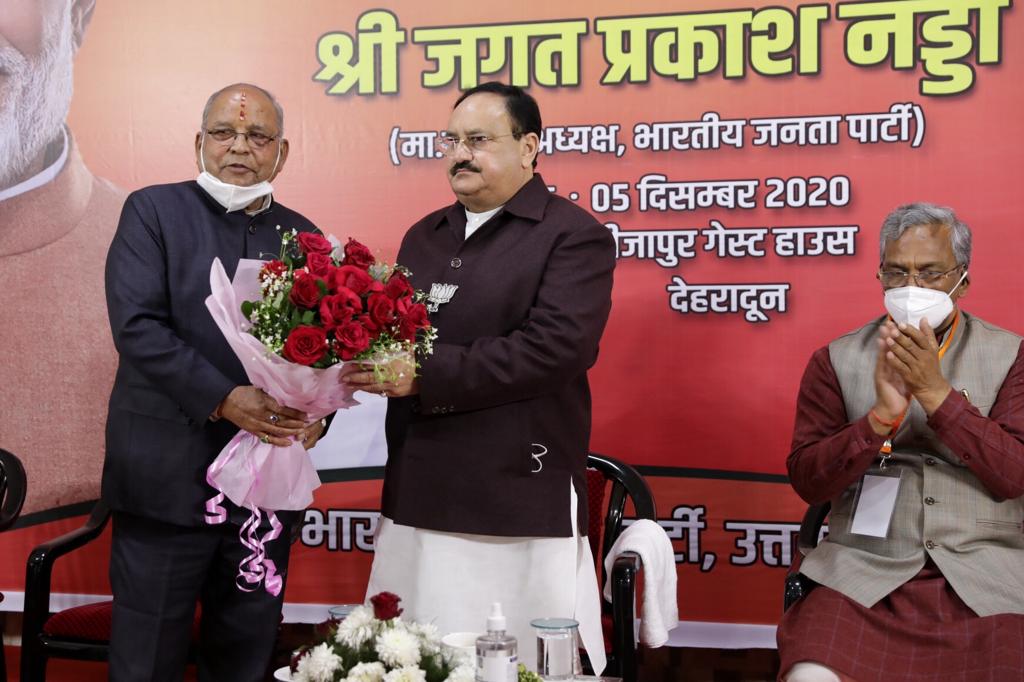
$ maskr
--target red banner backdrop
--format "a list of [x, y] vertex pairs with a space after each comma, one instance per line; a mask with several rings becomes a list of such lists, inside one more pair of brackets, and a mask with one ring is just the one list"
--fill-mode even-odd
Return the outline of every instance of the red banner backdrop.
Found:
[[[75, 61], [75, 91], [68, 124], [90, 170], [126, 190], [195, 176], [192, 143], [208, 93], [233, 81], [252, 81], [274, 92], [284, 106], [292, 156], [276, 184], [276, 196], [340, 238], [355, 237], [392, 259], [405, 229], [424, 214], [454, 200], [432, 145], [461, 89], [492, 78], [525, 85], [539, 102], [547, 129], [538, 169], [548, 184], [592, 212], [616, 234], [619, 252], [612, 314], [591, 379], [594, 397], [593, 449], [641, 466], [656, 493], [660, 521], [676, 546], [681, 617], [687, 622], [749, 624], [754, 641], [769, 644], [803, 506], [783, 480], [798, 379], [812, 351], [883, 311], [876, 273], [878, 226], [890, 208], [921, 199], [953, 206], [976, 231], [969, 310], [1009, 330], [1024, 330], [1024, 313], [1012, 293], [1018, 290], [1017, 167], [1023, 151], [1024, 60], [1011, 37], [1022, 29], [1011, 0], [933, 0], [752, 4], [728, 0], [686, 3], [639, 0], [628, 6], [602, 0], [516, 3], [302, 2], [146, 3], [100, 0]], [[326, 603], [361, 601], [372, 550], [380, 481], [356, 480], [383, 461], [382, 404], [372, 397], [340, 418], [314, 456], [328, 483], [318, 493], [295, 551], [286, 598], [293, 613], [315, 620]], [[20, 529], [0, 537], [0, 590], [20, 590], [28, 547], [81, 521], [61, 517], [82, 509], [36, 503]], [[104, 593], [107, 546], [101, 543], [66, 560], [55, 586], [68, 595]]]

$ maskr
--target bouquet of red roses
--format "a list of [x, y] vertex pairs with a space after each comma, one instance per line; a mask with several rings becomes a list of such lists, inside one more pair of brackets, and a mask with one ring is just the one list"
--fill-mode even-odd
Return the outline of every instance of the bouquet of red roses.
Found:
[[318, 233], [282, 233], [282, 248], [279, 258], [264, 264], [259, 274], [262, 301], [244, 301], [241, 313], [253, 323], [249, 333], [261, 341], [270, 351], [298, 364], [319, 368], [328, 367], [342, 361], [382, 359], [401, 352], [430, 354], [436, 333], [429, 323], [423, 293], [414, 291], [404, 268], [377, 262], [367, 247], [352, 239], [342, 247], [337, 247]]
[[[231, 281], [218, 258], [211, 267], [211, 294], [205, 302], [219, 328], [243, 366], [250, 381], [280, 403], [306, 413], [311, 421], [358, 403], [347, 386], [340, 382], [348, 361], [383, 363], [394, 353], [431, 353], [436, 331], [428, 323], [423, 294], [412, 289], [406, 269], [376, 262], [368, 248], [351, 239], [344, 248], [315, 233], [282, 232], [280, 257], [269, 262], [241, 260]], [[218, 493], [206, 502], [206, 521], [212, 525], [226, 521], [225, 496], [240, 507], [252, 510], [250, 518], [240, 532], [240, 541], [252, 552], [240, 566], [239, 587], [253, 590], [262, 583], [276, 595], [282, 584], [264, 550], [265, 543], [277, 538], [282, 530], [274, 512], [307, 508], [320, 481], [308, 453], [298, 441], [282, 447], [261, 441], [248, 431], [239, 431], [207, 469], [207, 481]], [[262, 535], [257, 534], [263, 512], [267, 515], [272, 530]]]

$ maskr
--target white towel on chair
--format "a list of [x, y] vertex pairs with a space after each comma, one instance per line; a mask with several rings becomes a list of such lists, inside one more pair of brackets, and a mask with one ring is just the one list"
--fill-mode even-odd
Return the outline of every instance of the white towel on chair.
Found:
[[611, 599], [611, 573], [615, 558], [624, 552], [636, 552], [640, 557], [643, 565], [644, 591], [641, 608], [640, 640], [644, 645], [653, 648], [659, 647], [667, 643], [669, 630], [678, 624], [677, 579], [673, 548], [670, 540], [661, 526], [651, 520], [641, 519], [634, 522], [622, 532], [605, 558], [606, 581], [603, 592], [606, 599]]

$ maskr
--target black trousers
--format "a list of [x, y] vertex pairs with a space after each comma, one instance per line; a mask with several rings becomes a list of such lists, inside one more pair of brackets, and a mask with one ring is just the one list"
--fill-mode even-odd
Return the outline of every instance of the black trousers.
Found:
[[[198, 644], [198, 679], [205, 682], [258, 682], [265, 678], [276, 641], [284, 590], [275, 598], [261, 586], [256, 591], [242, 592], [235, 584], [238, 566], [250, 552], [239, 542], [238, 525], [227, 523], [214, 526], [183, 527], [115, 511], [113, 518], [110, 579], [114, 598], [109, 671], [110, 682], [180, 682], [184, 675], [197, 601], [202, 605], [200, 636]], [[287, 576], [290, 536], [287, 524], [279, 537], [265, 546], [281, 577]]]

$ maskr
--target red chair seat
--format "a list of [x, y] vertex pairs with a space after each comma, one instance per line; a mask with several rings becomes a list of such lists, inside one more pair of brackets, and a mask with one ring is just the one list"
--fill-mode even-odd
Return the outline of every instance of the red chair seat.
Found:
[[[47, 619], [42, 628], [44, 634], [49, 637], [97, 642], [102, 643], [109, 642], [111, 633], [112, 601], [104, 601], [66, 609], [56, 613]], [[192, 640], [197, 642], [199, 634], [200, 609], [196, 608], [192, 626]]]

